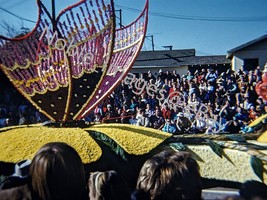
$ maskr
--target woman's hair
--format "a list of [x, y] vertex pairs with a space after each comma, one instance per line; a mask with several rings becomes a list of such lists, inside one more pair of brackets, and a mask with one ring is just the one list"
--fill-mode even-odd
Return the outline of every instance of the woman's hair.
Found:
[[58, 142], [53, 142], [45, 145], [39, 150], [33, 159], [32, 163], [30, 167], [30, 175], [32, 179], [32, 188], [35, 193], [43, 200], [65, 200], [82, 199], [85, 192], [86, 186], [84, 168], [83, 164], [80, 157], [74, 148], [64, 143]]
[[254, 180], [247, 180], [242, 184], [240, 189], [239, 192], [240, 196], [246, 200], [263, 200], [267, 199], [267, 186], [265, 183]]
[[112, 170], [108, 171], [102, 172], [94, 172], [90, 174], [88, 185], [89, 191], [89, 195], [90, 199], [99, 200], [129, 200], [131, 195], [130, 190], [126, 182], [116, 171]]
[[136, 189], [145, 191], [145, 192], [149, 193], [151, 199], [156, 200], [186, 199], [192, 199], [196, 200], [201, 199], [201, 181], [198, 164], [195, 160], [191, 158], [189, 153], [185, 152], [168, 151], [164, 151], [160, 153], [147, 160], [142, 167], [138, 177]]

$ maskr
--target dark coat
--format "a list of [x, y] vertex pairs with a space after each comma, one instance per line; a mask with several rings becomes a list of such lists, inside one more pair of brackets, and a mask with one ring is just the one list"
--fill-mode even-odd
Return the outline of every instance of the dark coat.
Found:
[[32, 193], [30, 187], [29, 188], [28, 184], [24, 184], [26, 185], [15, 187], [13, 188], [0, 190], [0, 199], [3, 200], [30, 200], [35, 199], [32, 197]]

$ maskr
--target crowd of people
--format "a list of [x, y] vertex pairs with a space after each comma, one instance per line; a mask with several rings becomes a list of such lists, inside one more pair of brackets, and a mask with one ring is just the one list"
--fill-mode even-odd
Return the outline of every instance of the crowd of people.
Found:
[[44, 121], [48, 119], [42, 115], [32, 104], [28, 101], [10, 84], [10, 85], [4, 87], [0, 87], [0, 128], [3, 127], [15, 125], [31, 124], [44, 122]]
[[[35, 200], [75, 200], [73, 199], [82, 200], [181, 200], [202, 200], [202, 183], [198, 163], [191, 157], [190, 153], [182, 151], [176, 151], [169, 149], [164, 150], [154, 155], [144, 162], [142, 166], [137, 179], [135, 188], [130, 188], [126, 180], [120, 174], [120, 172], [114, 170], [102, 171], [91, 171], [86, 175], [83, 163], [77, 151], [66, 143], [58, 142], [50, 142], [41, 147], [31, 162], [20, 162], [20, 171], [17, 175], [17, 179], [9, 179], [13, 176], [8, 177], [0, 186], [0, 199], [5, 200], [18, 200], [22, 199]], [[250, 180], [242, 184], [240, 188], [239, 195], [226, 197], [226, 199], [252, 200], [253, 199], [263, 200], [267, 198], [267, 186], [263, 183], [258, 181]]]
[[[254, 70], [247, 71], [242, 68], [237, 71], [228, 70], [224, 72], [211, 68], [203, 68], [199, 70], [192, 71], [188, 70], [186, 74], [179, 74], [175, 71], [164, 71], [160, 70], [157, 74], [147, 73], [136, 75], [130, 82], [124, 81], [99, 105], [87, 116], [83, 119], [88, 123], [123, 123], [136, 125], [150, 127], [174, 134], [187, 133], [211, 133], [226, 132], [233, 133], [258, 131], [263, 128], [259, 125], [256, 130], [247, 129], [247, 125], [263, 114], [267, 113], [267, 102], [260, 96], [256, 92], [255, 87], [262, 79], [263, 69], [259, 66]], [[0, 127], [11, 125], [36, 123], [43, 122], [47, 119], [28, 102], [24, 98], [17, 94], [16, 90], [11, 87], [7, 88], [1, 88], [0, 105]], [[262, 125], [266, 127], [266, 123], [264, 120]], [[154, 87], [158, 89], [150, 89]]]
[[[192, 72], [188, 70], [186, 74], [182, 75], [172, 72], [160, 70], [157, 75], [152, 74], [149, 70], [147, 74], [141, 74], [139, 77], [134, 75], [131, 81], [123, 81], [112, 94], [89, 115], [85, 120], [92, 122], [103, 122], [108, 123], [113, 122], [134, 124], [136, 125], [150, 127], [174, 134], [185, 133], [212, 133], [225, 132], [234, 133], [260, 131], [260, 129], [266, 129], [266, 121], [255, 129], [247, 129], [248, 125], [260, 116], [267, 113], [267, 102], [260, 96], [256, 92], [255, 88], [256, 84], [262, 81], [263, 70], [259, 66], [254, 70], [247, 71], [242, 68], [236, 72], [231, 70], [223, 72], [210, 68], [198, 70]], [[144, 87], [151, 88], [152, 86], [159, 89], [150, 91], [144, 89]]]

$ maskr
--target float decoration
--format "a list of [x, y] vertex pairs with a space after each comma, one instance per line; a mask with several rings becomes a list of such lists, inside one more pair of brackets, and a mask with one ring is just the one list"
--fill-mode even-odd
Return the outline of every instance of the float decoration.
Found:
[[261, 96], [267, 103], [267, 63], [264, 68], [265, 68], [262, 75], [262, 81], [261, 81], [258, 83], [257, 84], [255, 88], [258, 95]]
[[131, 68], [137, 56], [140, 51], [144, 40], [147, 24], [148, 0], [146, 3], [144, 10], [135, 22], [121, 29], [116, 30], [114, 2], [112, 0], [108, 2], [101, 0], [83, 0], [61, 11], [58, 16], [54, 19], [40, 0], [37, 0], [38, 12], [38, 20], [36, 26], [31, 32], [24, 36], [19, 38], [7, 38], [0, 35], [0, 67], [12, 83], [24, 97], [28, 100], [41, 112], [47, 116], [50, 120], [60, 122], [72, 121], [81, 119], [98, 104], [111, 93]]

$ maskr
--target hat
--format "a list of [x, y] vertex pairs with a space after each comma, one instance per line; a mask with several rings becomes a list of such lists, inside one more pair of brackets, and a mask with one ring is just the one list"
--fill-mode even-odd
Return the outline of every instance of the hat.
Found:
[[162, 69], [161, 70], [160, 68], [159, 73], [162, 73]]
[[31, 160], [23, 160], [15, 164], [15, 166], [14, 170], [15, 170], [14, 174], [11, 175], [6, 178], [1, 182], [0, 186], [0, 190], [8, 189], [24, 185], [27, 183], [29, 176], [29, 170], [31, 162]]
[[111, 108], [112, 107], [109, 103], [107, 106], [107, 108]]
[[31, 164], [31, 160], [23, 160], [15, 164], [15, 168], [13, 169], [15, 170], [14, 174], [11, 175], [14, 176], [24, 178], [28, 176], [29, 174], [29, 169]]

